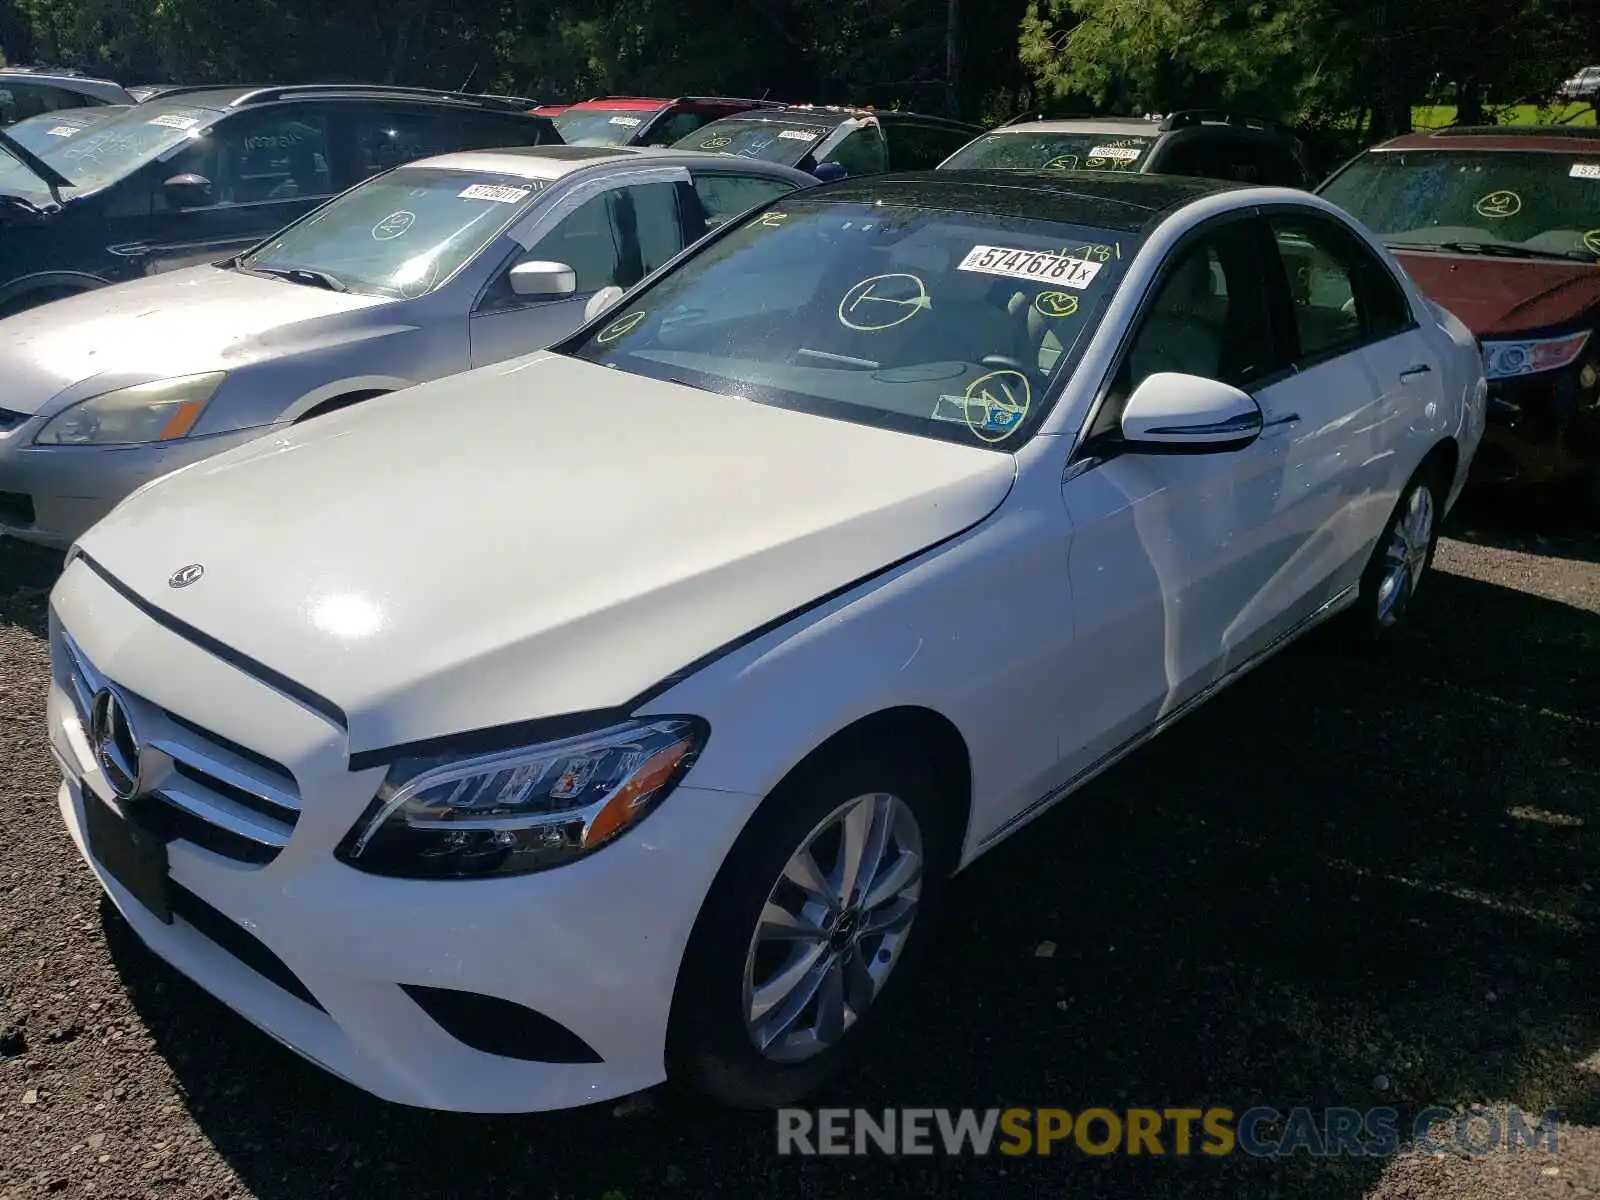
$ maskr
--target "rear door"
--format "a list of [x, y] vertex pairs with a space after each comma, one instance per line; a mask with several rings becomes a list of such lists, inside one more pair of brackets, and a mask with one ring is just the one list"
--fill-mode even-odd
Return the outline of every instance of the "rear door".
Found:
[[[216, 260], [240, 252], [325, 202], [340, 190], [332, 166], [330, 106], [308, 103], [293, 103], [237, 112], [214, 124], [201, 139], [145, 169], [117, 195], [119, 210], [148, 205], [146, 219], [119, 221], [119, 230], [129, 235], [112, 251], [141, 263], [147, 275]], [[162, 184], [180, 173], [197, 175], [211, 182], [210, 203], [196, 208], [175, 209], [168, 204]]]
[[[686, 242], [688, 171], [677, 167], [640, 170], [579, 184], [534, 214], [512, 235], [530, 248], [510, 254], [479, 298], [470, 321], [472, 365], [476, 367], [540, 349], [576, 330], [583, 322], [586, 303], [596, 292], [608, 287], [630, 288], [681, 250]], [[576, 272], [577, 295], [563, 300], [531, 300], [517, 296], [510, 286], [509, 271], [516, 262], [530, 259], [565, 263]]]

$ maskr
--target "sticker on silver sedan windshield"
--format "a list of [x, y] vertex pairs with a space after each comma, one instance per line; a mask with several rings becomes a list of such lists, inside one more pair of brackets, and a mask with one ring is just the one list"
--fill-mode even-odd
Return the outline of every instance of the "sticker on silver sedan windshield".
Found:
[[608, 119], [610, 124], [628, 127], [636, 127], [641, 124], [641, 118], [621, 116], [614, 116]]
[[958, 266], [960, 270], [1049, 283], [1078, 290], [1086, 288], [1101, 268], [1101, 264], [1050, 252], [981, 245], [976, 245]]
[[71, 137], [80, 131], [80, 127], [68, 125], [61, 125], [50, 128], [46, 131], [47, 135], [59, 137]]
[[161, 115], [151, 119], [145, 123], [154, 126], [159, 126], [182, 130], [189, 130], [199, 123], [199, 118], [194, 116], [187, 116], [175, 113]]
[[1089, 153], [1089, 157], [1127, 161], [1136, 160], [1143, 151], [1135, 147], [1111, 145], [1093, 147]]
[[501, 203], [512, 204], [520, 202], [530, 194], [531, 189], [504, 185], [472, 184], [458, 193], [458, 198], [492, 201]]
[[1577, 163], [1572, 165], [1569, 176], [1574, 178], [1595, 179], [1600, 179], [1600, 163]]
[[816, 140], [820, 135], [818, 131], [789, 129], [779, 132], [778, 137], [784, 139], [810, 141]]

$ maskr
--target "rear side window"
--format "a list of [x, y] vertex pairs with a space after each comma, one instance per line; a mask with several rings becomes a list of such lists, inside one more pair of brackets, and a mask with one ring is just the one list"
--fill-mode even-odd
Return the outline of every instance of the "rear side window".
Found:
[[560, 137], [546, 120], [509, 114], [478, 112], [451, 113], [450, 123], [456, 131], [453, 145], [445, 149], [487, 149], [557, 143]]
[[883, 135], [875, 125], [868, 125], [851, 133], [830, 151], [825, 153], [823, 160], [837, 163], [845, 168], [853, 176], [876, 174], [889, 170], [888, 154]]
[[885, 133], [888, 144], [889, 170], [918, 170], [934, 168], [969, 141], [969, 135], [961, 132], [953, 132], [934, 125], [899, 121], [886, 124]]
[[48, 85], [8, 80], [0, 86], [0, 125], [6, 125], [47, 112], [96, 104], [101, 102], [76, 92]]
[[452, 120], [457, 114], [439, 110], [382, 107], [365, 104], [349, 105], [346, 114], [352, 145], [352, 183], [413, 160], [462, 148], [462, 136]]
[[695, 174], [694, 189], [704, 212], [707, 231], [713, 229], [763, 203], [794, 190], [793, 186], [783, 181], [767, 178], [718, 173], [720, 174]]

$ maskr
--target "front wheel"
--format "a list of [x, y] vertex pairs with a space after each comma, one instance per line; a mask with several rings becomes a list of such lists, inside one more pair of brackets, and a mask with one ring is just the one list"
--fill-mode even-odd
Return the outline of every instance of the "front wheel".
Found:
[[1356, 628], [1368, 638], [1380, 637], [1404, 624], [1436, 549], [1442, 490], [1434, 473], [1425, 468], [1409, 482], [1361, 578], [1359, 598], [1354, 615]]
[[769, 796], [735, 845], [710, 891], [689, 945], [675, 996], [668, 1050], [672, 1077], [727, 1104], [747, 1108], [775, 1107], [794, 1102], [830, 1079], [883, 1017], [906, 982], [931, 931], [951, 855], [948, 810], [935, 783], [909, 764], [868, 758], [839, 764]]

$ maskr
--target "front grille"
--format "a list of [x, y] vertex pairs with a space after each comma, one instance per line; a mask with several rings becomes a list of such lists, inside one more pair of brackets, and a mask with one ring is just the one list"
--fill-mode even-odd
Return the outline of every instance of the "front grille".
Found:
[[32, 526], [36, 519], [33, 498], [27, 494], [6, 492], [0, 492], [0, 519], [17, 526]]
[[[143, 747], [171, 758], [172, 770], [150, 795], [125, 806], [130, 817], [165, 839], [182, 839], [217, 854], [244, 863], [259, 865], [272, 861], [289, 841], [302, 808], [297, 784], [287, 768], [205, 728], [190, 719], [164, 709], [118, 686], [117, 694], [128, 706]], [[92, 664], [69, 635], [61, 633], [70, 694], [80, 722], [88, 733], [94, 695], [112, 684]]]
[[0, 408], [0, 435], [4, 435], [19, 427], [29, 419], [29, 414], [22, 413]]

